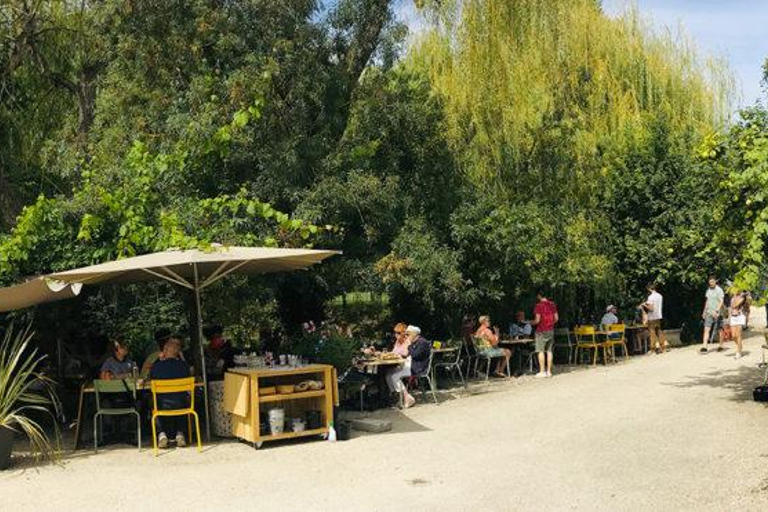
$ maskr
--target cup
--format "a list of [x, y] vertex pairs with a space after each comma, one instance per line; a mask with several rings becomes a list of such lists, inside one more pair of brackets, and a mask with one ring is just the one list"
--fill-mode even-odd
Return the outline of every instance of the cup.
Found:
[[287, 358], [285, 354], [281, 354], [279, 357], [279, 361], [281, 366], [286, 366], [287, 364]]

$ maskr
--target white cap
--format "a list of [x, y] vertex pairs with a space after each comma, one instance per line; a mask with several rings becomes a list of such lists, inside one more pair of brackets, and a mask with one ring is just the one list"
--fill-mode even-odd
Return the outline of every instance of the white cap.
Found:
[[421, 331], [419, 327], [413, 325], [409, 325], [404, 332], [409, 333], [417, 334], [417, 335], [421, 333]]
[[611, 304], [612, 305], [610, 305], [606, 308], [606, 312], [610, 312], [612, 309], [616, 309], [616, 306]]

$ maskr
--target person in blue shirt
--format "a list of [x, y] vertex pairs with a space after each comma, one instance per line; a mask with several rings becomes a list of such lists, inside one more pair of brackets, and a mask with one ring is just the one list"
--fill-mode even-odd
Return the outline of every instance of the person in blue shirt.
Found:
[[516, 312], [516, 321], [509, 326], [509, 334], [513, 339], [522, 338], [531, 338], [533, 332], [531, 324], [525, 318], [525, 312], [521, 310]]
[[[188, 364], [180, 357], [182, 342], [180, 335], [173, 334], [168, 337], [163, 346], [162, 358], [156, 361], [150, 368], [150, 378], [154, 380], [163, 380], [183, 378], [191, 376]], [[175, 417], [158, 417], [156, 421], [159, 430], [158, 439], [158, 447], [167, 449], [169, 436], [175, 437], [177, 447], [185, 447], [186, 441], [182, 429], [184, 424], [183, 417], [179, 416]], [[189, 399], [188, 393], [181, 392], [157, 395], [158, 409], [179, 409], [188, 407]]]
[[114, 341], [112, 346], [113, 354], [105, 360], [100, 369], [99, 378], [104, 380], [121, 379], [126, 378], [131, 375], [134, 364], [129, 355], [129, 348], [120, 341]]

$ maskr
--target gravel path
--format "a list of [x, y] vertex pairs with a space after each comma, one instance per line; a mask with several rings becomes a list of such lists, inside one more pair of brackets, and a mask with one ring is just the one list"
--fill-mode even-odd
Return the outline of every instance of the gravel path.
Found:
[[115, 446], [96, 455], [85, 451], [64, 461], [63, 467], [16, 469], [0, 474], [0, 510], [85, 510], [97, 508], [119, 510], [396, 510], [768, 510], [768, 409], [751, 401], [751, 390], [763, 376], [758, 368], [762, 335], [755, 334], [747, 342], [748, 357], [735, 361], [732, 351], [699, 355], [696, 347], [681, 348], [661, 356], [642, 356], [612, 366], [566, 371], [546, 380], [519, 379], [515, 382], [473, 386], [469, 396], [456, 397], [446, 393], [440, 406], [421, 404], [407, 412], [382, 411], [377, 414], [394, 420], [392, 433], [359, 436], [345, 443], [308, 442], [270, 445], [259, 451], [234, 441], [207, 446], [201, 455], [191, 449], [167, 451], [154, 460], [149, 452]]

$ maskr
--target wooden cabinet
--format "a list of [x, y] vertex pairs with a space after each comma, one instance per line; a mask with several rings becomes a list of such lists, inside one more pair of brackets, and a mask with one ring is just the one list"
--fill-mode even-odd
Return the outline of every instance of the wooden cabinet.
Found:
[[[334, 367], [327, 365], [310, 365], [296, 368], [233, 368], [225, 375], [224, 398], [224, 410], [230, 414], [234, 436], [253, 443], [258, 448], [265, 441], [284, 439], [316, 435], [326, 437], [328, 432], [328, 428], [333, 419], [333, 407], [338, 404], [337, 376]], [[282, 434], [271, 435], [264, 417], [272, 407], [285, 410], [286, 428]], [[291, 431], [289, 422], [291, 418], [304, 418], [306, 411], [319, 411], [321, 418], [321, 427], [310, 429], [308, 424], [304, 431], [298, 432]], [[323, 389], [288, 393], [262, 394], [260, 390], [267, 388], [291, 387], [308, 380], [323, 382]]]

